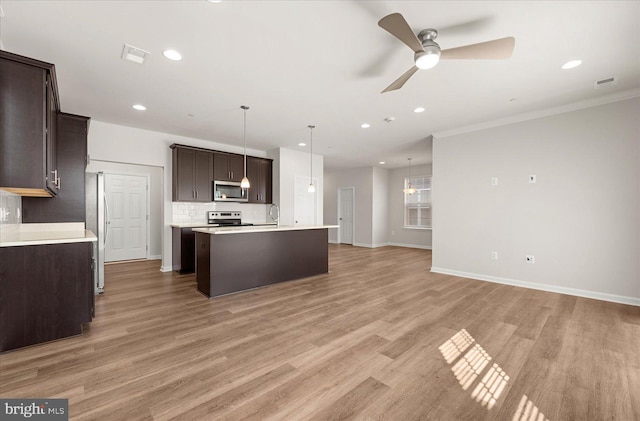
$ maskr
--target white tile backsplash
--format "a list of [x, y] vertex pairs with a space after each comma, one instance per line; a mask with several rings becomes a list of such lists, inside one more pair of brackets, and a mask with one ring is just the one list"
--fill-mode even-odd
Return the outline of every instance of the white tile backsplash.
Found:
[[220, 202], [204, 203], [180, 202], [172, 202], [173, 220], [174, 223], [206, 223], [207, 219], [206, 212], [215, 210], [220, 211], [242, 211], [242, 222], [253, 223], [263, 223], [268, 222], [268, 213], [269, 205], [259, 204], [237, 203], [224, 203]]
[[3, 229], [13, 225], [20, 224], [21, 222], [21, 196], [2, 190], [0, 190], [0, 229]]

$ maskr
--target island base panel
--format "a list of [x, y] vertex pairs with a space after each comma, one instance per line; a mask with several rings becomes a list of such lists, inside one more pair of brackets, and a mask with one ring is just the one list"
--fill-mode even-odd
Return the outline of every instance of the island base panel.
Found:
[[216, 235], [196, 233], [196, 242], [198, 247], [196, 273], [199, 291], [210, 297], [217, 296], [281, 282], [322, 274], [328, 272], [328, 229], [323, 229], [300, 230]]

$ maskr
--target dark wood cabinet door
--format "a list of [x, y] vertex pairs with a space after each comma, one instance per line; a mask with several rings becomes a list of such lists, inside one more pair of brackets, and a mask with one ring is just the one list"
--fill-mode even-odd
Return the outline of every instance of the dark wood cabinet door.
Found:
[[50, 192], [57, 193], [60, 187], [60, 176], [57, 164], [57, 106], [56, 108], [57, 101], [51, 76], [47, 73], [46, 82], [46, 105], [47, 109], [45, 135], [46, 165], [46, 185]]
[[231, 174], [230, 180], [236, 182], [240, 182], [244, 176], [244, 155], [229, 155], [228, 162], [228, 167]]
[[75, 335], [82, 333], [82, 324], [92, 320], [93, 288], [91, 264], [92, 246], [90, 242], [75, 243], [12, 247], [0, 247], [0, 273], [3, 281], [0, 285], [0, 294], [3, 298], [0, 303], [0, 352]]
[[251, 157], [247, 157], [247, 176], [250, 182], [250, 187], [248, 191], [248, 199], [249, 203], [261, 203], [260, 199], [261, 187], [261, 161], [259, 158]]
[[23, 211], [23, 222], [33, 223], [77, 222], [86, 220], [85, 193], [85, 178], [87, 147], [87, 137], [89, 118], [59, 112], [57, 116], [57, 148], [57, 165], [61, 179], [60, 189], [55, 198], [23, 197], [22, 201]]
[[273, 164], [272, 160], [263, 160], [261, 164], [261, 184], [263, 187], [262, 195], [263, 199], [262, 203], [268, 204], [272, 204], [272, 170]]
[[191, 149], [175, 147], [173, 151], [173, 201], [195, 201], [194, 176], [194, 163], [196, 151]]
[[251, 184], [248, 194], [249, 203], [261, 203], [268, 204], [272, 203], [272, 160], [253, 157], [247, 157], [247, 175]]
[[201, 151], [195, 151], [194, 158], [194, 179], [195, 201], [198, 202], [212, 202], [213, 176], [213, 155], [211, 152]]
[[216, 152], [214, 155], [214, 180], [228, 181], [241, 182], [244, 175], [244, 156], [235, 154], [221, 153]]
[[42, 191], [46, 196], [46, 169], [45, 132], [47, 111], [46, 106], [46, 84], [47, 70], [3, 57], [0, 50], [0, 151], [0, 187], [18, 189], [32, 189]]
[[213, 166], [214, 178], [215, 180], [228, 181], [230, 178], [230, 173], [228, 167], [228, 155], [223, 153], [214, 153], [214, 162]]

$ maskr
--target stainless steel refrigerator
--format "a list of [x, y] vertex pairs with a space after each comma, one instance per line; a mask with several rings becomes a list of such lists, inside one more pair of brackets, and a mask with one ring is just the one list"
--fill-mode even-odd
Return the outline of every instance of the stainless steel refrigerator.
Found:
[[104, 292], [104, 266], [105, 246], [108, 234], [107, 230], [108, 218], [108, 207], [106, 199], [104, 175], [101, 171], [97, 173], [86, 173], [86, 228], [92, 231], [96, 235], [97, 240], [94, 244], [93, 256], [94, 286], [95, 294], [100, 294]]

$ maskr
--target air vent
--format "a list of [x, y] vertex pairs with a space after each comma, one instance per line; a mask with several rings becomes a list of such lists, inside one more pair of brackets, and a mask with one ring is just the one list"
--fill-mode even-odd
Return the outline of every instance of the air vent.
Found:
[[143, 64], [150, 53], [146, 51], [141, 49], [125, 43], [123, 49], [121, 58], [127, 60], [131, 61], [138, 64]]
[[594, 82], [594, 87], [595, 89], [599, 89], [616, 85], [618, 80], [614, 77], [604, 79]]

